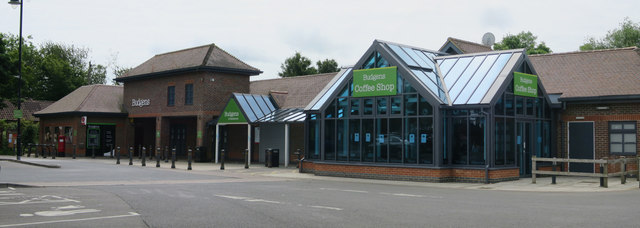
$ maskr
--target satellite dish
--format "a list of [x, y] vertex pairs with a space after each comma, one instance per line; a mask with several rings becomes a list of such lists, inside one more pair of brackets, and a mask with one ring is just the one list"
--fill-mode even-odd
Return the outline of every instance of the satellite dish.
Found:
[[495, 42], [495, 36], [490, 32], [488, 32], [484, 34], [482, 38], [482, 43], [483, 45], [491, 47]]

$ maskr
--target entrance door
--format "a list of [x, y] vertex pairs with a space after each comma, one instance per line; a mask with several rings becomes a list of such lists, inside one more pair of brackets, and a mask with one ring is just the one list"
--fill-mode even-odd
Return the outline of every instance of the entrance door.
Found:
[[[594, 127], [593, 122], [569, 122], [568, 124], [569, 138], [569, 158], [574, 159], [594, 159]], [[569, 172], [585, 172], [592, 173], [594, 172], [594, 168], [593, 164], [587, 163], [569, 163]]]
[[186, 156], [186, 126], [182, 124], [175, 124], [170, 126], [170, 136], [171, 148], [176, 148], [176, 156]]
[[532, 122], [524, 122], [518, 121], [516, 125], [516, 143], [518, 164], [520, 168], [520, 176], [526, 176], [531, 174], [531, 153], [534, 149], [534, 145], [532, 141], [533, 137], [533, 133]]

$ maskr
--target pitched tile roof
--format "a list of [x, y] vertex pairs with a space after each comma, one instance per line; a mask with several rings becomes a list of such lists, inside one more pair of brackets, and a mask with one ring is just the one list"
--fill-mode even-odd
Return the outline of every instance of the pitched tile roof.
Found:
[[123, 100], [123, 86], [101, 85], [87, 85], [79, 88], [62, 98], [46, 108], [33, 114], [39, 117], [46, 115], [64, 114], [73, 113], [79, 113], [83, 114], [90, 113], [98, 113], [103, 114], [107, 113], [116, 114], [122, 114], [126, 115], [122, 108]]
[[[21, 108], [23, 112], [23, 120], [35, 121], [39, 121], [39, 118], [33, 116], [32, 114], [45, 108], [55, 102], [51, 101], [31, 100], [26, 100], [21, 103]], [[16, 120], [13, 116], [13, 110], [18, 108], [8, 101], [4, 101], [4, 108], [0, 109], [0, 119], [13, 121]]]
[[575, 52], [560, 53], [537, 55], [533, 55], [529, 57], [541, 80], [545, 86], [547, 93], [552, 94], [557, 94], [562, 93], [561, 98], [577, 98], [610, 96], [631, 95], [640, 95], [640, 50], [634, 46], [628, 48]]
[[252, 81], [250, 85], [251, 94], [256, 94], [271, 95], [281, 109], [289, 108], [303, 108], [310, 103], [313, 99], [327, 84], [338, 72], [330, 73], [283, 78], [266, 80]]
[[142, 76], [146, 76], [188, 69], [210, 69], [231, 71], [240, 72], [250, 75], [257, 75], [262, 72], [258, 69], [253, 67], [245, 63], [233, 56], [214, 44], [206, 45], [157, 55], [115, 79], [118, 81], [123, 81]]
[[450, 37], [447, 40], [440, 49], [440, 50], [446, 46], [448, 42], [450, 42], [459, 49], [465, 54], [483, 52], [488, 52], [493, 50], [490, 46], [486, 46], [482, 44], [472, 42], [459, 39]]

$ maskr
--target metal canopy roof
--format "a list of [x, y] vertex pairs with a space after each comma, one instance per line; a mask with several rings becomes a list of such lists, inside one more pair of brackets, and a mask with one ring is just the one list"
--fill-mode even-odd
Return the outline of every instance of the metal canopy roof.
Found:
[[249, 123], [254, 123], [259, 119], [271, 113], [276, 110], [276, 107], [271, 100], [268, 95], [245, 94], [237, 93], [233, 93], [233, 97], [236, 101], [246, 118]]
[[287, 123], [300, 122], [304, 122], [306, 116], [303, 109], [299, 108], [291, 108], [289, 109], [279, 109], [261, 118], [256, 121], [258, 123]]

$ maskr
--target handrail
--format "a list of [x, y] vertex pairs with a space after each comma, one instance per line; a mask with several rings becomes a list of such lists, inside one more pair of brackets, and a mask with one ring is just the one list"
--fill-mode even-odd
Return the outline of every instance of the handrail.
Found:
[[[613, 159], [607, 159], [606, 157], [597, 160], [583, 159], [557, 158], [539, 158], [535, 156], [532, 156], [532, 183], [536, 183], [537, 174], [548, 175], [552, 175], [552, 184], [555, 184], [555, 177], [560, 175], [565, 176], [599, 177], [601, 182], [601, 187], [608, 187], [608, 177], [620, 176], [622, 185], [626, 183], [626, 174], [636, 174], [640, 182], [640, 156], [636, 157], [627, 158], [623, 156], [621, 158]], [[564, 171], [555, 171], [555, 167], [558, 162], [567, 163], [586, 163], [599, 164], [600, 168], [601, 168], [600, 173], [587, 173]], [[553, 171], [537, 170], [537, 162], [553, 162]], [[620, 163], [620, 172], [612, 173], [608, 173], [608, 166], [617, 164]], [[637, 162], [638, 166], [637, 170], [630, 171], [626, 169], [626, 163]]]

